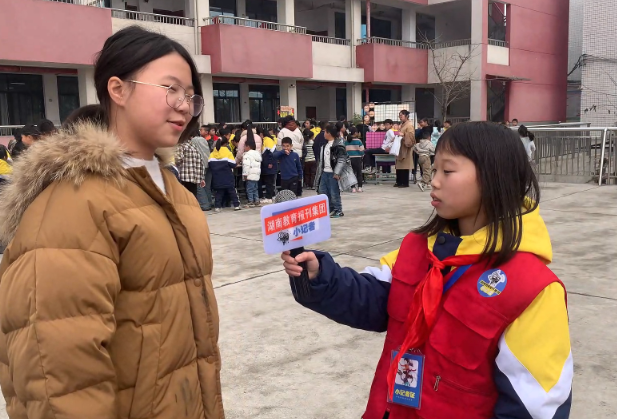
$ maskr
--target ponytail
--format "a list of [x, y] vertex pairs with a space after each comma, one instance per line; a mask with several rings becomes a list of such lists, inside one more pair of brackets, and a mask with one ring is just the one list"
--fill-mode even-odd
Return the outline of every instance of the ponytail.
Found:
[[221, 136], [217, 141], [215, 147], [218, 150], [216, 151], [220, 151], [221, 147], [226, 146], [229, 142], [228, 138]]
[[246, 126], [247, 138], [247, 142], [249, 141], [255, 142], [253, 130], [252, 121], [248, 120], [246, 120], [244, 125]]

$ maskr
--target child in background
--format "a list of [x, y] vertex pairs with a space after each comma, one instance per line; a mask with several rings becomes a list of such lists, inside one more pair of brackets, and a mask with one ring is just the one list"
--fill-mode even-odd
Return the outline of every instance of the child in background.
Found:
[[315, 157], [313, 148], [314, 142], [314, 130], [305, 130], [303, 134], [304, 136], [304, 142], [305, 148], [303, 169], [304, 177], [304, 186], [309, 190], [314, 190], [314, 183], [317, 165]]
[[324, 131], [324, 135], [327, 142], [321, 149], [321, 153], [317, 170], [316, 181], [319, 193], [328, 195], [330, 209], [330, 218], [339, 218], [344, 216], [342, 205], [339, 182], [347, 161], [348, 157], [343, 142], [340, 137], [340, 122], [335, 125], [329, 124]]
[[243, 178], [246, 182], [246, 187], [248, 198], [248, 203], [246, 208], [260, 207], [258, 187], [261, 174], [261, 167], [262, 157], [261, 153], [256, 150], [256, 145], [254, 139], [250, 138], [245, 142], [245, 147], [242, 164], [243, 170]]
[[0, 144], [0, 176], [11, 175], [13, 170], [12, 165], [13, 161], [12, 160], [9, 152], [6, 146]]
[[361, 140], [357, 138], [357, 131], [355, 127], [352, 127], [346, 139], [345, 144], [346, 151], [350, 159], [352, 168], [358, 183], [352, 189], [352, 193], [363, 192], [362, 185], [363, 187], [363, 175], [362, 171], [364, 152], [364, 146]]
[[[282, 256], [287, 275], [299, 277], [304, 269], [298, 263], [306, 262], [311, 293], [293, 296], [300, 304], [337, 322], [354, 328], [387, 334], [373, 379], [364, 419], [384, 419], [429, 418], [476, 419], [499, 418], [569, 418], [572, 399], [573, 362], [569, 331], [565, 287], [547, 266], [552, 261], [552, 248], [548, 231], [539, 211], [540, 191], [537, 179], [517, 136], [510, 130], [488, 122], [472, 122], [456, 125], [446, 131], [437, 145], [432, 196], [433, 214], [427, 223], [406, 235], [399, 249], [383, 257], [379, 267], [367, 267], [362, 273], [338, 265], [329, 253], [308, 251], [293, 258], [286, 251]], [[419, 359], [423, 367], [407, 396], [393, 397], [400, 357]], [[409, 407], [421, 400], [420, 411]]]
[[235, 211], [240, 211], [240, 204], [235, 186], [235, 181], [234, 170], [236, 166], [235, 158], [228, 147], [229, 143], [229, 137], [231, 134], [227, 133], [226, 136], [219, 138], [214, 149], [210, 155], [208, 166], [212, 173], [212, 184], [215, 191], [215, 213], [221, 213], [225, 197], [230, 197], [233, 203]]
[[430, 156], [435, 154], [435, 145], [432, 143], [430, 134], [428, 130], [424, 130], [422, 139], [414, 146], [414, 150], [419, 156], [419, 162], [422, 173], [422, 179], [417, 184], [420, 190], [424, 192], [427, 189], [431, 189], [430, 183], [431, 181], [431, 160]]
[[293, 143], [292, 139], [288, 137], [284, 137], [281, 142], [283, 150], [274, 152], [274, 158], [280, 163], [281, 179], [281, 190], [285, 189], [290, 190], [295, 193], [297, 192], [300, 179], [303, 175], [303, 173], [300, 156], [293, 150]]
[[265, 195], [261, 200], [261, 204], [271, 204], [275, 195], [276, 187], [276, 179], [278, 171], [278, 163], [273, 154], [276, 152], [277, 140], [276, 134], [271, 134], [276, 130], [269, 129], [270, 136], [264, 136], [263, 139], [262, 160], [261, 167], [261, 184], [259, 188], [260, 193], [262, 193], [262, 184], [265, 188]]

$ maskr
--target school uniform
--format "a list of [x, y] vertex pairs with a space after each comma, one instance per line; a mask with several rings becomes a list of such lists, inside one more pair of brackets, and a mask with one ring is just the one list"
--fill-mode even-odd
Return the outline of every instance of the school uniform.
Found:
[[[573, 364], [569, 334], [565, 287], [546, 265], [552, 260], [552, 251], [547, 229], [537, 209], [523, 216], [522, 241], [517, 253], [511, 260], [494, 269], [477, 260], [487, 239], [487, 229], [483, 228], [472, 236], [458, 237], [443, 232], [428, 238], [411, 232], [405, 239], [400, 248], [382, 258], [380, 267], [368, 268], [361, 273], [338, 266], [328, 253], [315, 252], [320, 262], [320, 275], [310, 282], [311, 292], [308, 298], [295, 297], [300, 304], [342, 324], [370, 331], [387, 332], [382, 354], [377, 366], [363, 419], [483, 419], [528, 418], [565, 419], [569, 417], [572, 395]], [[406, 338], [414, 338], [406, 324], [418, 287], [425, 291], [420, 300], [434, 294], [439, 302], [425, 340], [414, 349], [423, 356], [423, 375], [407, 395], [417, 396], [421, 403], [418, 409], [387, 401], [390, 390], [388, 379], [395, 385], [390, 368], [393, 352], [399, 350]], [[440, 278], [434, 289], [425, 279], [429, 269]]]
[[226, 147], [221, 147], [220, 150], [214, 149], [210, 155], [208, 166], [212, 173], [212, 185], [216, 192], [215, 197], [215, 208], [223, 208], [224, 198], [228, 197], [232, 200], [234, 207], [239, 208], [240, 204], [235, 185], [235, 177], [233, 172], [236, 167], [236, 162], [231, 150]]

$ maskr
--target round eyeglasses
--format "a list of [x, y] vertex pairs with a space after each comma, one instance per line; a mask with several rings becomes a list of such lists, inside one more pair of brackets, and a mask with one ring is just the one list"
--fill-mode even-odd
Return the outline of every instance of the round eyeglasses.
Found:
[[169, 86], [165, 86], [161, 85], [143, 82], [132, 80], [128, 80], [133, 83], [158, 87], [163, 88], [167, 90], [166, 99], [168, 106], [174, 109], [177, 109], [184, 103], [185, 99], [189, 106], [189, 114], [193, 117], [199, 116], [203, 110], [204, 104], [204, 100], [202, 96], [194, 94], [195, 95], [188, 95], [185, 88], [177, 84], [173, 84]]

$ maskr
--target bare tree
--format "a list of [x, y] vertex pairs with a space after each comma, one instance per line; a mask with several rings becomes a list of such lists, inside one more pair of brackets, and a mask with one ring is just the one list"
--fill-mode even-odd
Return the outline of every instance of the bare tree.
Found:
[[475, 73], [475, 69], [471, 70], [471, 65], [472, 59], [479, 55], [479, 45], [460, 45], [468, 47], [463, 54], [461, 48], [445, 48], [435, 39], [429, 39], [425, 36], [421, 36], [421, 41], [430, 52], [429, 64], [437, 79], [440, 87], [439, 92], [433, 94], [440, 107], [442, 118], [447, 119], [449, 106], [453, 103], [470, 95], [472, 75]]

